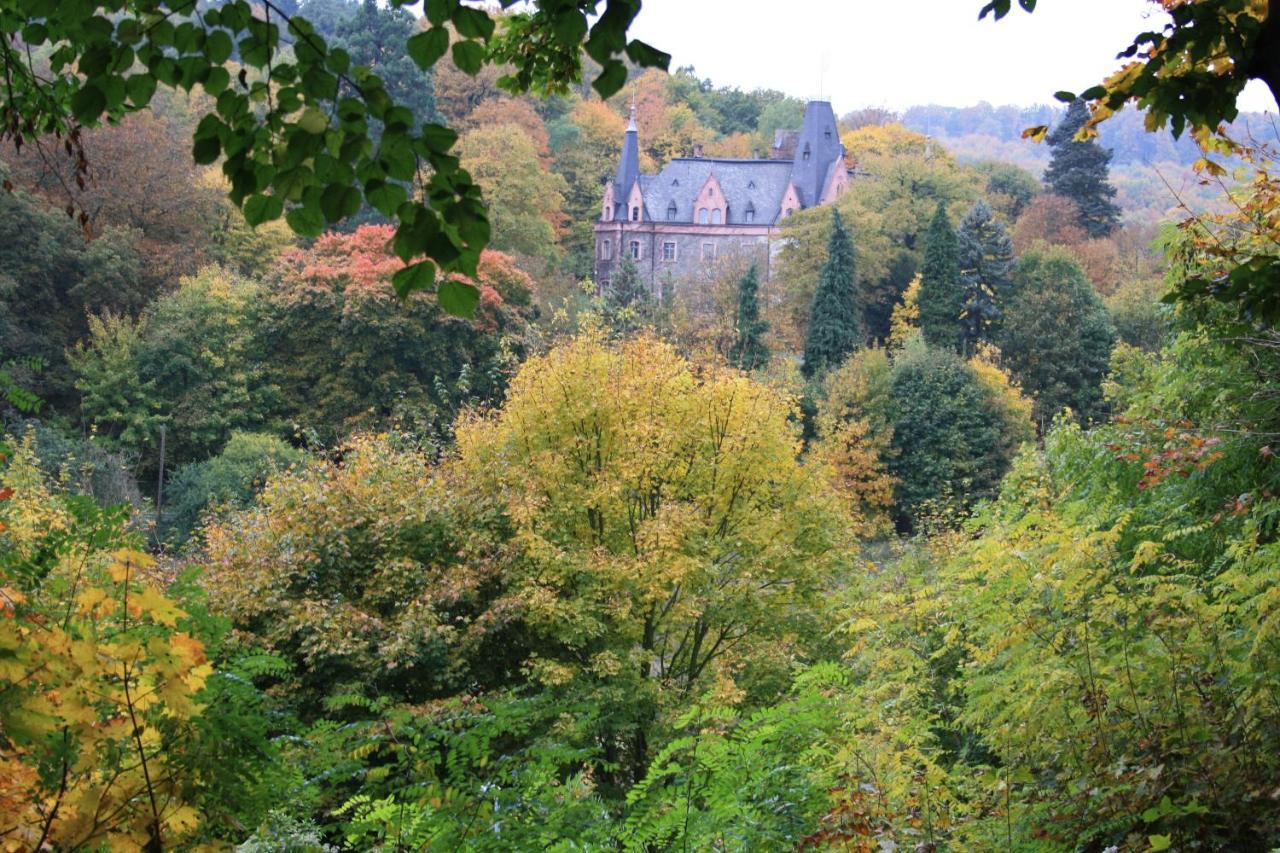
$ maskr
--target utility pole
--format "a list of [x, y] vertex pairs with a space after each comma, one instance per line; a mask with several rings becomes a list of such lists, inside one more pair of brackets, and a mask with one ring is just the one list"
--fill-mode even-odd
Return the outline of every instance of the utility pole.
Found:
[[159, 468], [156, 489], [156, 535], [158, 540], [161, 525], [163, 504], [163, 487], [165, 471], [166, 426], [162, 424], [159, 428], [160, 432], [159, 461]]

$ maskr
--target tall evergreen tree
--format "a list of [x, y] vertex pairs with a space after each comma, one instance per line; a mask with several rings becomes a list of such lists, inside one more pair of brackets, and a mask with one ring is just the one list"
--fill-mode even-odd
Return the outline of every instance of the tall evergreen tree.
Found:
[[853, 243], [843, 224], [839, 211], [833, 208], [827, 260], [820, 274], [810, 313], [810, 321], [804, 354], [803, 373], [810, 377], [837, 366], [863, 343], [864, 336], [855, 275], [855, 255]]
[[989, 340], [999, 320], [1001, 305], [1010, 287], [1014, 261], [1013, 243], [1003, 223], [995, 219], [987, 203], [979, 200], [965, 216], [958, 231], [959, 268], [963, 294], [962, 331], [964, 351], [971, 352], [978, 341]]
[[919, 322], [925, 341], [932, 346], [958, 351], [963, 347], [962, 314], [964, 310], [964, 287], [961, 278], [959, 241], [947, 215], [944, 204], [940, 203], [927, 233], [919, 296]]
[[402, 8], [381, 5], [374, 0], [365, 0], [357, 6], [351, 7], [352, 13], [335, 26], [334, 40], [350, 53], [352, 65], [366, 66], [381, 78], [387, 92], [396, 102], [410, 109], [414, 115], [415, 125], [438, 120], [435, 104], [433, 74], [429, 71], [422, 71], [410, 57], [406, 45], [408, 40], [418, 29], [414, 16]]
[[767, 364], [769, 357], [769, 351], [762, 337], [768, 329], [768, 324], [760, 319], [758, 295], [758, 275], [754, 262], [739, 283], [736, 323], [736, 339], [730, 354], [730, 362], [742, 370], [754, 370]]
[[1089, 113], [1083, 101], [1077, 100], [1072, 103], [1063, 119], [1047, 138], [1052, 151], [1052, 158], [1043, 178], [1050, 192], [1069, 198], [1080, 207], [1080, 225], [1093, 237], [1105, 236], [1111, 233], [1119, 222], [1120, 210], [1113, 200], [1116, 192], [1109, 182], [1109, 163], [1113, 153], [1098, 145], [1096, 140], [1076, 141], [1074, 137], [1088, 119]]

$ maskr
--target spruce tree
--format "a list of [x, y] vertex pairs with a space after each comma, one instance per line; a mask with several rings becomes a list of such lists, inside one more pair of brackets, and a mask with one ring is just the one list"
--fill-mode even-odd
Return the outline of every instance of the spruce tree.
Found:
[[1087, 121], [1089, 114], [1084, 102], [1078, 99], [1073, 101], [1063, 119], [1047, 138], [1052, 151], [1052, 158], [1044, 176], [1044, 181], [1050, 192], [1071, 199], [1080, 209], [1080, 224], [1092, 238], [1109, 235], [1119, 223], [1120, 210], [1113, 200], [1116, 192], [1109, 182], [1109, 163], [1113, 154], [1099, 145], [1095, 140], [1077, 141], [1073, 138]]
[[963, 347], [962, 314], [964, 310], [964, 287], [961, 277], [958, 238], [947, 215], [944, 204], [940, 203], [927, 233], [919, 296], [919, 322], [925, 341], [932, 346], [960, 352]]
[[762, 337], [768, 328], [768, 324], [760, 319], [759, 312], [757, 266], [753, 264], [739, 283], [738, 294], [738, 306], [736, 320], [736, 339], [730, 354], [730, 362], [742, 370], [753, 370], [763, 366], [769, 361], [769, 351]]
[[827, 260], [821, 272], [811, 308], [809, 329], [804, 352], [803, 372], [809, 378], [837, 366], [863, 343], [863, 331], [855, 275], [855, 255], [852, 241], [837, 210], [833, 209]]
[[1001, 305], [1010, 287], [1014, 261], [1013, 243], [1003, 224], [995, 219], [987, 203], [979, 200], [965, 216], [958, 231], [959, 268], [963, 293], [962, 316], [962, 342], [965, 352], [971, 352], [978, 341], [990, 339], [999, 319]]
[[637, 266], [630, 258], [624, 258], [603, 294], [603, 316], [610, 327], [622, 334], [628, 334], [655, 322], [658, 314], [659, 304], [641, 278]]

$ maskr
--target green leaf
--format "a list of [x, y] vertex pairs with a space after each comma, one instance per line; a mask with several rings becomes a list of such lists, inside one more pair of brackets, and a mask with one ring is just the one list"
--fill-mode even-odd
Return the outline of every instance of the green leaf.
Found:
[[464, 72], [473, 76], [479, 72], [483, 66], [485, 55], [485, 50], [479, 43], [472, 41], [461, 41], [452, 46], [452, 57], [455, 65]]
[[249, 225], [254, 226], [279, 218], [283, 211], [283, 201], [279, 196], [259, 194], [255, 193], [248, 198], [244, 205], [244, 216]]
[[407, 200], [407, 191], [398, 184], [375, 181], [366, 186], [366, 198], [371, 205], [390, 218], [393, 217], [400, 204]]
[[669, 66], [671, 56], [639, 40], [631, 40], [626, 49], [627, 56], [642, 67], [654, 67], [666, 70]]
[[479, 303], [479, 291], [474, 285], [454, 280], [447, 280], [440, 284], [437, 293], [439, 303], [446, 312], [455, 316], [470, 318], [474, 316]]
[[221, 145], [217, 136], [210, 136], [195, 140], [193, 147], [193, 161], [199, 165], [207, 165], [216, 161], [221, 153]]
[[330, 222], [337, 222], [359, 211], [362, 195], [353, 187], [341, 184], [334, 184], [325, 188], [320, 201], [320, 207], [326, 219]]
[[606, 99], [617, 93], [626, 82], [626, 69], [623, 63], [617, 60], [611, 60], [605, 63], [601, 72], [593, 82], [592, 86], [602, 98]]
[[307, 133], [315, 135], [324, 133], [328, 126], [328, 117], [319, 109], [315, 107], [308, 107], [296, 121], [297, 126]]
[[460, 5], [453, 11], [452, 20], [459, 34], [465, 38], [480, 39], [488, 40], [493, 34], [495, 27], [493, 20], [483, 10]]
[[1166, 835], [1152, 835], [1148, 838], [1151, 851], [1160, 851], [1169, 850], [1172, 845], [1170, 836]]
[[72, 95], [71, 102], [72, 114], [80, 124], [90, 124], [96, 121], [101, 115], [106, 106], [107, 100], [105, 94], [95, 84], [87, 83]]
[[203, 50], [205, 55], [212, 63], [220, 65], [229, 59], [233, 51], [233, 43], [231, 38], [225, 30], [213, 30], [207, 34]]
[[147, 73], [140, 73], [128, 77], [126, 81], [126, 91], [130, 102], [137, 107], [146, 106], [150, 101], [157, 87], [157, 82], [154, 76]]
[[290, 210], [286, 215], [286, 222], [294, 232], [301, 236], [310, 237], [316, 237], [323, 233], [325, 224], [324, 216], [317, 207], [301, 206]]
[[438, 26], [411, 36], [406, 43], [406, 50], [412, 60], [423, 70], [429, 69], [445, 54], [449, 46], [449, 34], [445, 28]]
[[1054, 96], [1057, 100], [1068, 104], [1076, 100], [1076, 95], [1069, 91], [1062, 90], [1055, 93]]
[[392, 282], [393, 287], [398, 295], [403, 298], [415, 291], [430, 289], [435, 280], [435, 266], [429, 261], [422, 261], [402, 268], [393, 275]]

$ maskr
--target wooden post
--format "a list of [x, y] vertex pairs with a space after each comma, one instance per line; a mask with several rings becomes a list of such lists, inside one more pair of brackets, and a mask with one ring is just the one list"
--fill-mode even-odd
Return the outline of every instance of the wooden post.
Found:
[[163, 489], [165, 469], [166, 429], [165, 425], [160, 425], [159, 467], [156, 490], [156, 535], [158, 540], [161, 525], [163, 504]]

